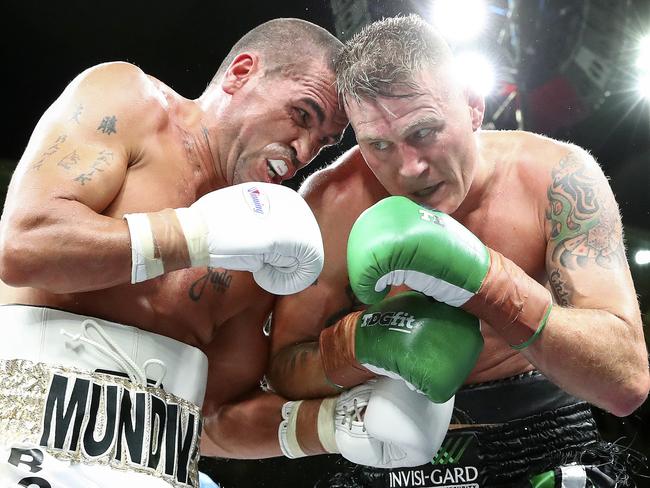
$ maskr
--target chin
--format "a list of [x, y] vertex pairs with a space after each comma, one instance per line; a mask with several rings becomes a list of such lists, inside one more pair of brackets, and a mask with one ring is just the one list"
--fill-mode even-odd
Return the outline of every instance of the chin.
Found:
[[423, 206], [437, 210], [447, 213], [447, 210], [450, 206], [450, 200], [448, 196], [435, 193], [429, 196], [417, 199], [416, 202]]
[[456, 199], [452, 197], [433, 198], [432, 200], [424, 204], [439, 211], [449, 215], [456, 211], [460, 205], [460, 203], [456, 201]]

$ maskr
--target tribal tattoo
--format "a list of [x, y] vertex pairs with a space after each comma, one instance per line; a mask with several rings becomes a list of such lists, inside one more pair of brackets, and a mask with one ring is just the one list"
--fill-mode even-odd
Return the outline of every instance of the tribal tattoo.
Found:
[[620, 216], [616, 203], [610, 193], [603, 187], [607, 184], [600, 174], [586, 166], [578, 154], [569, 153], [552, 172], [552, 182], [547, 191], [549, 202], [546, 217], [551, 225], [551, 241], [553, 245], [552, 259], [567, 268], [583, 267], [592, 262], [609, 269], [619, 266], [625, 259]]

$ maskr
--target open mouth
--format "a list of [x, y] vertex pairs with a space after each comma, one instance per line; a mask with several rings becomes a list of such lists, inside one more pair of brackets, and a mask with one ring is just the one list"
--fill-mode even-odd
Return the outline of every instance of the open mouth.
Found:
[[288, 166], [285, 161], [278, 159], [267, 159], [267, 172], [269, 177], [273, 180], [281, 180], [288, 172]]

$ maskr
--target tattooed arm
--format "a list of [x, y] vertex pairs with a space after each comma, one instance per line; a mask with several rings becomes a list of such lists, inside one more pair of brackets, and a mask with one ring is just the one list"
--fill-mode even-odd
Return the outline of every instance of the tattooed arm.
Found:
[[151, 120], [162, 110], [152, 97], [148, 79], [137, 67], [124, 63], [109, 63], [89, 69], [78, 76], [44, 114], [35, 128], [10, 184], [0, 227], [0, 278], [7, 284], [17, 287], [35, 287], [58, 293], [99, 289], [129, 281], [131, 270], [130, 240], [126, 222], [100, 215], [118, 195], [126, 177], [127, 166], [138, 152], [140, 141], [153, 130]]
[[608, 182], [596, 162], [584, 151], [573, 148], [553, 170], [548, 193], [548, 206], [546, 214], [548, 233], [546, 268], [552, 290], [559, 305], [553, 308], [547, 325], [539, 340], [523, 352], [532, 363], [563, 388], [584, 399], [619, 416], [630, 415], [647, 397], [650, 381], [648, 375], [648, 360], [636, 294], [626, 259], [619, 211]]
[[[340, 393], [340, 389], [329, 382], [323, 368], [319, 346], [319, 336], [322, 329], [331, 325], [352, 311], [355, 303], [351, 289], [348, 284], [346, 296], [350, 299], [342, 298], [342, 290], [334, 288], [320, 277], [317, 283], [299, 294], [278, 299], [273, 315], [271, 360], [268, 375], [270, 383], [276, 391], [290, 399], [316, 398], [334, 395]], [[339, 310], [327, 317], [327, 305], [343, 305]], [[348, 303], [341, 303], [342, 299]]]

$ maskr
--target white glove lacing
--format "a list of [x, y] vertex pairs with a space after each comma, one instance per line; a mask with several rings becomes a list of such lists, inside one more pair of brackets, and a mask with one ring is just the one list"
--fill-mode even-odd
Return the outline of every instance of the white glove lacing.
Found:
[[[352, 430], [352, 423], [357, 422], [363, 424], [363, 414], [368, 404], [367, 400], [360, 401], [356, 398], [354, 398], [352, 408], [344, 409], [337, 409], [336, 416], [336, 421], [342, 425], [348, 425], [348, 430]], [[365, 424], [362, 428], [365, 433]]]

